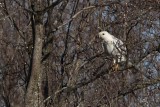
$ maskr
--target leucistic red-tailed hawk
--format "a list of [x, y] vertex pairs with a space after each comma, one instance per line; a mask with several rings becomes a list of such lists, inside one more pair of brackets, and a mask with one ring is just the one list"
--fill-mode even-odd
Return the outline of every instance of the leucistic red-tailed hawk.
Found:
[[123, 42], [119, 39], [110, 34], [106, 31], [102, 31], [99, 33], [99, 37], [101, 37], [104, 41], [103, 45], [104, 47], [105, 52], [106, 52], [113, 57], [113, 62], [116, 63], [125, 62], [126, 60], [126, 56], [127, 52], [126, 51], [126, 47], [125, 47]]

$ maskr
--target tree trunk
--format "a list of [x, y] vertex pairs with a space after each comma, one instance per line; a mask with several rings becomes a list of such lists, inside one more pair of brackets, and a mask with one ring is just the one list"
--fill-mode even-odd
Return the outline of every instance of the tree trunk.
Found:
[[[35, 29], [35, 32], [33, 36], [34, 40], [34, 45], [33, 56], [32, 56], [33, 58], [32, 63], [31, 74], [29, 82], [27, 89], [27, 91], [25, 101], [25, 106], [28, 107], [43, 107], [43, 102], [42, 85], [42, 66], [41, 62], [42, 54], [42, 47], [43, 43], [42, 39], [44, 32], [43, 34], [44, 30], [44, 27], [42, 23], [42, 14], [38, 14], [38, 13], [34, 15], [35, 19], [33, 22], [35, 23], [32, 25]], [[39, 1], [34, 1], [30, 4], [32, 4], [34, 9], [32, 10], [41, 10], [42, 6], [41, 8], [42, 3], [41, 0], [37, 0]], [[34, 32], [34, 28], [33, 31]]]

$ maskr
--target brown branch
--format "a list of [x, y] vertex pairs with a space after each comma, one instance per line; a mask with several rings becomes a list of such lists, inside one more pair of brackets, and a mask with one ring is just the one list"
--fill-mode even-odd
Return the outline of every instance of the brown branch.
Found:
[[64, 0], [56, 0], [56, 1], [52, 3], [52, 4], [41, 11], [42, 12], [44, 13], [52, 9]]
[[14, 19], [10, 16], [13, 16], [11, 15], [10, 14], [8, 11], [6, 2], [4, 1], [5, 14], [6, 14], [11, 22], [12, 24], [13, 22], [13, 25], [21, 38], [24, 40], [25, 39], [23, 33], [18, 27]]
[[[75, 86], [71, 87], [67, 86], [68, 87], [64, 87], [60, 90], [56, 92], [57, 95], [62, 92], [65, 92], [70, 93], [77, 89], [82, 87], [88, 85], [88, 84], [93, 82], [105, 75], [107, 74], [110, 75], [114, 73], [113, 71], [111, 74], [112, 68], [113, 67], [102, 69], [104, 64], [106, 63], [103, 64], [99, 67], [96, 69], [98, 70], [94, 71], [99, 73], [95, 73], [92, 78], [83, 82], [79, 83], [78, 82]], [[126, 94], [132, 93], [132, 92], [137, 90], [140, 89], [156, 84], [160, 82], [160, 77], [157, 79], [155, 79], [147, 81], [146, 82], [142, 84], [143, 83], [136, 84], [138, 83], [131, 85], [132, 86], [128, 88], [128, 84], [126, 87], [126, 89], [120, 90], [118, 91], [118, 95], [112, 98], [114, 99], [119, 98], [121, 96], [128, 95]], [[102, 54], [97, 54], [99, 55], [94, 56], [89, 59], [87, 60], [89, 61], [84, 62], [85, 64], [91, 60], [92, 60], [97, 57], [100, 57], [98, 56]], [[135, 67], [133, 66], [128, 66], [130, 67], [120, 69], [119, 71], [122, 71], [127, 70]], [[46, 100], [45, 98], [44, 103], [50, 99], [51, 99], [53, 95], [49, 96]], [[146, 58], [147, 58], [151, 55], [155, 54], [156, 52], [153, 51], [153, 52], [145, 57]], [[140, 62], [144, 60], [144, 58], [140, 61]], [[80, 67], [81, 67], [84, 65], [82, 64]], [[99, 71], [101, 72], [98, 72]]]
[[114, 98], [113, 96], [113, 99], [121, 98], [119, 97], [125, 96], [138, 90], [141, 89], [145, 88], [152, 85], [156, 84], [160, 82], [160, 76], [159, 78], [150, 80], [148, 81], [142, 82], [144, 83], [140, 82], [142, 83], [138, 83], [132, 84], [129, 88], [128, 85], [124, 88], [118, 91], [118, 96], [117, 94]]
[[77, 17], [83, 12], [87, 10], [92, 9], [99, 7], [103, 7], [114, 4], [120, 4], [117, 2], [109, 2], [108, 4], [98, 5], [96, 5], [85, 7], [78, 12], [74, 15], [68, 20], [61, 25], [57, 27], [57, 28], [50, 32], [51, 33], [53, 33], [64, 26], [69, 23]]
[[10, 17], [16, 13], [17, 12], [14, 12], [10, 14], [0, 18], [0, 20], [3, 20]]
[[24, 10], [28, 12], [29, 13], [36, 14], [34, 11], [26, 8], [21, 5], [20, 2], [19, 2], [16, 0], [14, 0], [18, 5], [19, 6]]

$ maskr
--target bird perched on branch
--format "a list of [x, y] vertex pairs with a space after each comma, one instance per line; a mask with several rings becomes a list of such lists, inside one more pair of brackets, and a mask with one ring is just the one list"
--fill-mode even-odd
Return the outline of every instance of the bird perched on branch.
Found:
[[99, 33], [99, 37], [101, 37], [104, 41], [103, 45], [104, 49], [105, 53], [106, 52], [113, 57], [113, 62], [115, 71], [116, 69], [117, 71], [119, 66], [118, 64], [122, 62], [125, 62], [126, 60], [127, 50], [126, 52], [126, 47], [125, 47], [123, 42], [119, 39], [110, 34], [106, 31], [102, 31]]
[[[126, 64], [127, 59], [126, 61], [127, 50], [126, 47], [123, 42], [119, 39], [110, 34], [106, 31], [102, 31], [99, 33], [99, 37], [101, 37], [104, 41], [103, 45], [104, 49], [105, 53], [106, 52], [113, 57], [113, 70], [117, 71], [118, 69], [119, 71], [119, 64], [121, 65], [122, 63], [122, 65]], [[149, 54], [139, 62], [136, 64], [131, 63], [133, 62], [128, 61], [127, 64], [128, 67], [132, 67], [133, 68], [137, 71], [143, 74], [146, 78], [150, 79], [150, 76], [148, 75], [144, 72], [140, 70], [139, 71], [139, 66], [140, 66], [142, 62], [143, 64], [145, 60], [152, 57], [152, 55], [154, 55], [160, 52], [156, 51], [154, 52], [150, 54]], [[122, 68], [124, 67], [123, 65]]]

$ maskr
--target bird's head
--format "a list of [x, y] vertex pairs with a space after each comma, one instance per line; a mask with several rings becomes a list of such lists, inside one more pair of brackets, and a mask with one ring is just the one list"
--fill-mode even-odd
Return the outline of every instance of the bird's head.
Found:
[[110, 34], [106, 31], [103, 31], [99, 32], [99, 37], [107, 41], [112, 39], [112, 35]]

